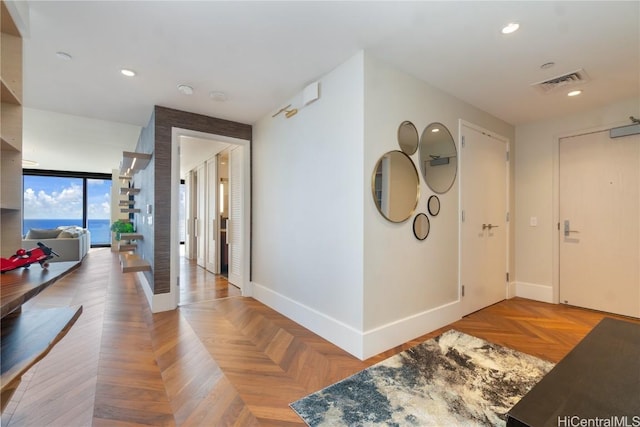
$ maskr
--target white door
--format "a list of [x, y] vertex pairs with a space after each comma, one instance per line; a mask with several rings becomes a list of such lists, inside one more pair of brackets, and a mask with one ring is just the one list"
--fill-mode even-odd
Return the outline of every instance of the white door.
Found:
[[244, 148], [241, 146], [237, 146], [230, 151], [229, 158], [229, 218], [227, 226], [227, 236], [229, 243], [229, 254], [228, 277], [229, 282], [241, 288], [243, 283], [243, 241], [244, 205], [243, 158]]
[[194, 185], [193, 172], [191, 171], [186, 174], [185, 181], [185, 208], [186, 210], [185, 215], [186, 219], [185, 228], [185, 257], [188, 259], [193, 259], [195, 252], [195, 239], [193, 235], [194, 231], [195, 211], [195, 207], [194, 202], [195, 198]]
[[560, 269], [559, 280], [560, 302], [583, 307], [631, 316], [640, 317], [640, 135], [610, 139], [607, 131], [560, 139], [559, 167], [560, 171], [560, 206], [559, 243]]
[[196, 211], [195, 228], [194, 232], [196, 239], [196, 253], [197, 251], [196, 261], [199, 266], [205, 267], [206, 255], [206, 190], [206, 183], [205, 166], [204, 163], [196, 167]]
[[218, 241], [217, 236], [217, 197], [217, 157], [214, 157], [206, 162], [207, 184], [207, 202], [206, 239], [206, 269], [214, 273], [218, 273], [217, 252], [217, 246]]
[[460, 154], [460, 184], [462, 217], [461, 226], [461, 276], [463, 311], [465, 315], [505, 299], [507, 295], [507, 284], [508, 258], [507, 253], [508, 231], [508, 184], [509, 168], [507, 140], [476, 128], [464, 125], [460, 127], [462, 139]]

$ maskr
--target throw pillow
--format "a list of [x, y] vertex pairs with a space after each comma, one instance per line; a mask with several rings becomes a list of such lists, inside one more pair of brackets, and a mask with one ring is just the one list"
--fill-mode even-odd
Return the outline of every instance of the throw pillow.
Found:
[[77, 238], [79, 234], [71, 231], [64, 230], [59, 234], [58, 238]]
[[62, 230], [56, 229], [30, 229], [25, 237], [27, 239], [52, 239], [58, 237]]

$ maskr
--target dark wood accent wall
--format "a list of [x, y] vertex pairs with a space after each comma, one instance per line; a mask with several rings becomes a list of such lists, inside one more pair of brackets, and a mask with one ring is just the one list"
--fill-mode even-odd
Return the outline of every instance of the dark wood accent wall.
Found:
[[[153, 128], [154, 144], [152, 161], [146, 169], [140, 173], [153, 180], [152, 184], [145, 179], [144, 185], [148, 187], [152, 193], [154, 218], [149, 237], [145, 234], [144, 251], [153, 250], [152, 272], [145, 272], [155, 294], [170, 293], [170, 255], [171, 243], [170, 239], [171, 217], [171, 167], [172, 129], [177, 128], [230, 137], [251, 141], [253, 126], [249, 125], [159, 106], [155, 106], [153, 115], [148, 127]], [[152, 202], [143, 202], [142, 208]], [[150, 152], [144, 148], [143, 152]]]

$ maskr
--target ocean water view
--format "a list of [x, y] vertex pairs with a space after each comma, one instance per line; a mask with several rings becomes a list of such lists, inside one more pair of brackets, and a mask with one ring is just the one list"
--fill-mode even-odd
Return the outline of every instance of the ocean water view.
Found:
[[[23, 236], [26, 235], [29, 229], [52, 229], [61, 226], [75, 226], [82, 227], [82, 219], [23, 219]], [[91, 245], [111, 244], [110, 219], [88, 219], [88, 228], [91, 234]]]

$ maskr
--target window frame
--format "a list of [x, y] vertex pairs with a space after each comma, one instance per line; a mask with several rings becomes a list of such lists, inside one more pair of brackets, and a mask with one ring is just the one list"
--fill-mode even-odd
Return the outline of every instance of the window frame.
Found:
[[[82, 220], [83, 228], [87, 228], [88, 224], [88, 218], [87, 179], [98, 179], [111, 181], [113, 188], [113, 180], [111, 174], [92, 172], [66, 171], [39, 169], [23, 169], [22, 174], [22, 200], [21, 221], [24, 222], [24, 176], [39, 176], [57, 178], [79, 178], [83, 180], [83, 205]], [[111, 247], [111, 243], [105, 244], [96, 244], [92, 243], [90, 247]]]

